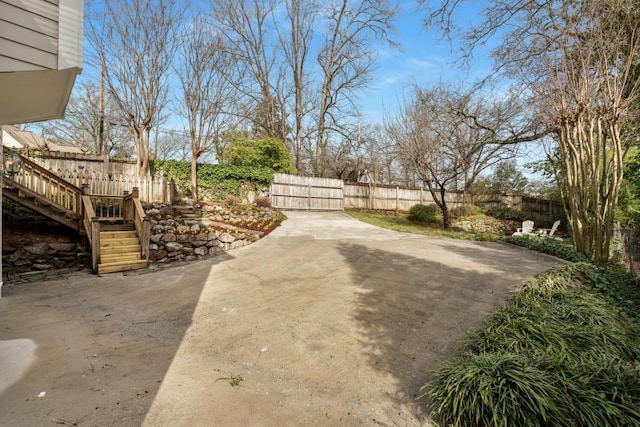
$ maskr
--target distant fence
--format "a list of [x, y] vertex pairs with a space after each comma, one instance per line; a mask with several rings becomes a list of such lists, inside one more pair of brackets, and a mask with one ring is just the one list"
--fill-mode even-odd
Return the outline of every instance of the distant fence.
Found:
[[66, 170], [77, 170], [81, 168], [87, 173], [100, 173], [118, 175], [126, 175], [133, 176], [138, 175], [137, 165], [135, 159], [123, 158], [111, 158], [107, 155], [100, 156], [95, 154], [72, 153], [48, 151], [29, 151], [24, 153], [33, 161], [39, 164], [45, 168], [56, 173]]
[[[428, 190], [416, 188], [358, 183], [348, 183], [335, 179], [303, 177], [276, 173], [271, 189], [271, 202], [274, 207], [285, 209], [326, 210], [361, 209], [407, 211], [415, 204], [435, 204], [433, 198]], [[546, 200], [511, 194], [481, 193], [466, 194], [456, 191], [447, 191], [445, 199], [450, 207], [454, 208], [467, 203], [490, 207], [505, 207], [526, 213], [556, 218], [564, 218], [564, 212], [561, 204]]]
[[140, 200], [150, 203], [173, 203], [175, 196], [175, 185], [165, 177], [153, 178], [155, 177], [141, 177], [133, 175], [116, 175], [101, 173], [85, 173], [81, 170], [66, 170], [57, 172], [58, 175], [79, 187], [85, 184], [89, 186], [89, 193], [96, 195], [121, 195], [125, 192], [131, 192], [134, 187], [138, 187]]
[[89, 193], [99, 195], [121, 195], [125, 192], [131, 192], [134, 187], [138, 187], [141, 200], [148, 203], [172, 203], [175, 197], [175, 185], [165, 177], [139, 177], [135, 160], [129, 159], [113, 158], [91, 154], [56, 152], [43, 151], [45, 152], [27, 152], [30, 159], [79, 187], [83, 184], [89, 184]]
[[[360, 184], [350, 183], [344, 185], [344, 207], [347, 209], [362, 209], [383, 210], [408, 211], [413, 205], [420, 204], [434, 204], [433, 198], [427, 190], [406, 188], [397, 186], [378, 186], [366, 184]], [[462, 194], [448, 192], [446, 198], [447, 202], [454, 204], [460, 203]]]
[[323, 178], [306, 177], [282, 174], [275, 174], [274, 179], [270, 191], [270, 197], [272, 206], [283, 209], [320, 210], [344, 210], [344, 184], [342, 180]]

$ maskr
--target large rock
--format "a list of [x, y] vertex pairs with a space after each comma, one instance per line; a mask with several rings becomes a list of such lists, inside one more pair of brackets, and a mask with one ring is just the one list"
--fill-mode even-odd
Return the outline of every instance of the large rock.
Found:
[[33, 255], [46, 255], [49, 248], [49, 244], [45, 243], [36, 243], [34, 244], [28, 245], [24, 247], [23, 246], [23, 251]]
[[55, 242], [53, 243], [49, 243], [49, 247], [57, 252], [71, 252], [75, 251], [77, 247], [76, 243], [68, 242]]
[[178, 242], [185, 243], [189, 243], [195, 241], [195, 237], [194, 235], [189, 233], [190, 234], [178, 234], [176, 238], [177, 243]]
[[203, 256], [208, 254], [209, 252], [208, 248], [204, 246], [200, 246], [195, 249], [194, 252], [195, 255]]
[[223, 232], [218, 236], [218, 240], [223, 243], [231, 243], [235, 241], [236, 239], [234, 236], [229, 233], [225, 232]]
[[165, 246], [168, 251], [172, 252], [179, 251], [181, 250], [183, 246], [179, 243], [175, 242], [167, 242]]
[[176, 235], [171, 233], [167, 233], [162, 237], [162, 241], [165, 242], [175, 242], [176, 240]]

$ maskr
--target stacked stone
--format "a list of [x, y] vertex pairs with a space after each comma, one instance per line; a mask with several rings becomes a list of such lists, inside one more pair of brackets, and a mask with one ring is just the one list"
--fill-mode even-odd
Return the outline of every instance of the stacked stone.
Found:
[[481, 233], [479, 232], [498, 234], [511, 234], [520, 226], [519, 222], [510, 220], [494, 219], [488, 219], [483, 221], [454, 221], [452, 225], [459, 227], [468, 232]]
[[227, 250], [244, 246], [259, 239], [259, 233], [241, 232], [232, 230], [224, 231], [213, 231], [205, 228], [196, 220], [180, 220], [166, 219], [168, 220], [152, 221], [150, 244], [150, 261], [159, 263], [172, 262], [183, 260], [187, 261], [194, 260], [209, 255], [218, 255]]
[[45, 271], [53, 269], [75, 269], [83, 265], [91, 265], [90, 254], [81, 245], [71, 242], [55, 242], [51, 243], [35, 243], [15, 250], [5, 249], [3, 254], [4, 268], [9, 275], [29, 271]]

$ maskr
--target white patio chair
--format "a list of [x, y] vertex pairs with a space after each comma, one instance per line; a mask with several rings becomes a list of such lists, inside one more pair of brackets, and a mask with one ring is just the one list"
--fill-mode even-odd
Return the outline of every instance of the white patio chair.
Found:
[[515, 236], [531, 236], [536, 234], [533, 231], [534, 225], [534, 221], [530, 220], [526, 220], [522, 222], [522, 227], [517, 229], [517, 231], [512, 235]]
[[556, 220], [553, 224], [551, 229], [542, 229], [538, 230], [538, 234], [546, 238], [549, 238], [555, 240], [562, 240], [562, 238], [557, 236], [554, 236], [554, 234], [557, 230], [560, 224], [560, 220]]

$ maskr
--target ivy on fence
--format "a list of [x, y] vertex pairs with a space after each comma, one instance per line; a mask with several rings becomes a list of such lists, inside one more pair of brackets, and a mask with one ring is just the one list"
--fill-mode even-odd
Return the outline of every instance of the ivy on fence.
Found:
[[[205, 198], [218, 200], [222, 200], [231, 195], [239, 197], [243, 197], [247, 191], [264, 189], [273, 182], [273, 171], [267, 168], [229, 165], [225, 164], [198, 164], [198, 187]], [[184, 194], [190, 194], [191, 166], [189, 162], [170, 160], [156, 160], [151, 163], [151, 170], [154, 175], [160, 173], [165, 174], [175, 181], [178, 191]]]

